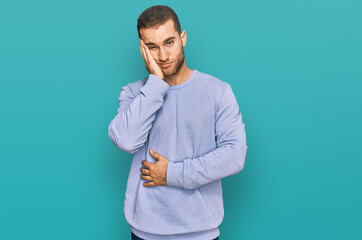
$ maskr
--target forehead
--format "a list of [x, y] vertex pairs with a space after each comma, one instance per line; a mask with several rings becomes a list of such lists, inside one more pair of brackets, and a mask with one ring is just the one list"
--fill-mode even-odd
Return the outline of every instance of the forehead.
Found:
[[174, 26], [173, 21], [174, 20], [170, 19], [163, 24], [157, 27], [155, 27], [144, 29], [140, 29], [140, 31], [142, 38], [145, 43], [148, 42], [157, 43], [162, 44], [164, 40], [165, 40], [170, 37], [177, 37], [177, 32]]

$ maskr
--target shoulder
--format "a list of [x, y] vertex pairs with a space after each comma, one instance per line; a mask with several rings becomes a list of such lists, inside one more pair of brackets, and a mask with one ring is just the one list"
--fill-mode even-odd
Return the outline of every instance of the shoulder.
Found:
[[148, 77], [143, 77], [145, 78], [139, 79], [137, 81], [129, 83], [121, 88], [122, 91], [127, 91], [128, 93], [134, 95], [131, 97], [135, 97], [140, 94], [140, 89], [144, 86], [147, 81]]
[[229, 83], [228, 83], [224, 80], [218, 77], [204, 72], [198, 71], [198, 79], [199, 79], [201, 83], [206, 84], [211, 88], [218, 90], [224, 90], [229, 87]]
[[225, 92], [232, 88], [231, 87], [229, 83], [228, 83], [224, 80], [216, 76], [206, 73], [198, 71], [198, 82], [203, 85], [203, 89], [205, 89], [212, 95], [213, 95], [216, 102], [219, 102], [223, 96]]

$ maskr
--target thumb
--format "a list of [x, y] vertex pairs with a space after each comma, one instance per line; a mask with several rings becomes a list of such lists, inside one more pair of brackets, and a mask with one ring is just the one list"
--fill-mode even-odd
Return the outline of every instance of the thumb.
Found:
[[160, 159], [162, 156], [153, 150], [151, 148], [150, 151], [151, 156], [158, 160], [160, 160]]

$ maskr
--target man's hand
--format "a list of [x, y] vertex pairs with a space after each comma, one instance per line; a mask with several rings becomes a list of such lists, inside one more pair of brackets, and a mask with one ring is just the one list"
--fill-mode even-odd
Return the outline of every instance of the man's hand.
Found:
[[140, 46], [140, 50], [142, 57], [144, 60], [147, 71], [151, 74], [153, 74], [157, 76], [162, 79], [164, 79], [164, 75], [161, 69], [155, 60], [150, 52], [150, 51], [141, 38], [139, 38]]
[[143, 184], [144, 187], [148, 187], [162, 185], [166, 185], [167, 169], [167, 167], [169, 160], [151, 149], [150, 152], [151, 156], [157, 160], [159, 160], [157, 162], [153, 163], [148, 162], [143, 160], [142, 163], [146, 168], [140, 168], [140, 169], [143, 174], [140, 175], [141, 178], [149, 182]]

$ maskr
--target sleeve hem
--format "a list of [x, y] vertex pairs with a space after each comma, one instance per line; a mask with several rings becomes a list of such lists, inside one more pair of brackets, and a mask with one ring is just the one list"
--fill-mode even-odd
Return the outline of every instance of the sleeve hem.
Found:
[[148, 79], [146, 83], [140, 90], [142, 92], [147, 95], [150, 95], [159, 98], [163, 98], [167, 91], [169, 87], [168, 83], [164, 81], [164, 80], [153, 74], [150, 74]]
[[167, 167], [167, 171], [166, 184], [169, 186], [171, 186], [183, 188], [184, 186], [184, 178], [183, 171], [184, 167], [183, 162], [175, 162], [169, 161]]

